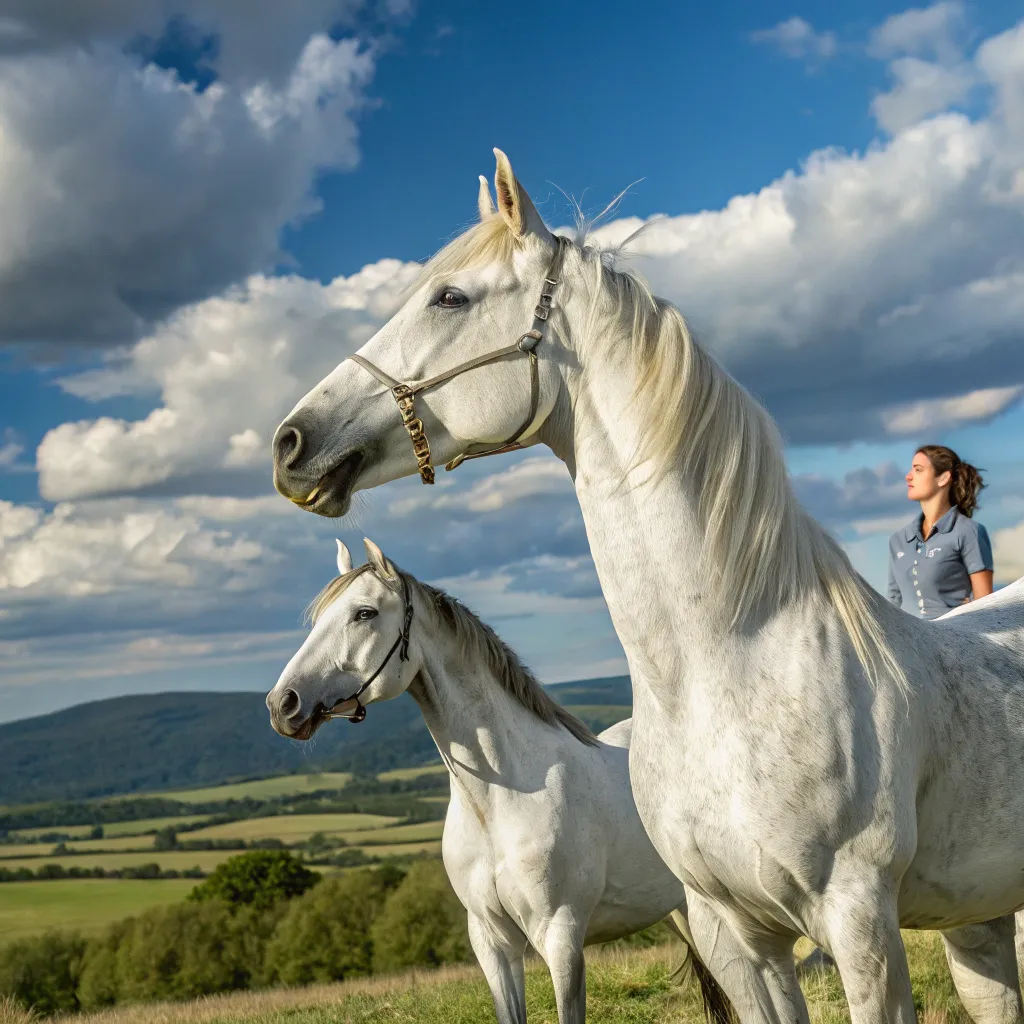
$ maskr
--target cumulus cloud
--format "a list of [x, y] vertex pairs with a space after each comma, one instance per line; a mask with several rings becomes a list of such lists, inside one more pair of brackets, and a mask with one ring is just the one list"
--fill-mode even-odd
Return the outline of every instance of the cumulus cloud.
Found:
[[993, 557], [995, 568], [995, 583], [1006, 584], [1024, 577], [1024, 520], [1013, 526], [997, 530], [992, 534], [993, 550]]
[[398, 295], [416, 272], [415, 266], [388, 259], [325, 285], [296, 277], [255, 277], [224, 295], [182, 309], [114, 365], [66, 380], [63, 386], [84, 397], [159, 391], [163, 402], [142, 420], [132, 422], [108, 418], [59, 425], [45, 436], [37, 452], [41, 494], [52, 500], [159, 488], [162, 493], [234, 493], [240, 488], [267, 488], [271, 436], [279, 421], [310, 386], [368, 339], [393, 310]]
[[34, 508], [0, 500], [0, 591], [28, 591], [33, 595], [83, 596], [107, 593], [122, 587], [145, 585], [193, 587], [200, 576], [217, 575], [219, 584], [231, 589], [238, 586], [248, 569], [266, 554], [259, 545], [221, 530], [205, 529], [197, 518], [154, 507], [130, 511], [59, 504], [50, 513]]
[[111, 344], [134, 340], [148, 325], [182, 305], [213, 293], [280, 260], [279, 230], [318, 209], [312, 190], [317, 173], [350, 169], [359, 161], [357, 116], [366, 104], [366, 88], [375, 70], [375, 52], [352, 37], [335, 41], [323, 34], [307, 37], [280, 83], [264, 78], [246, 82], [221, 77], [202, 90], [152, 62], [146, 66], [117, 44], [47, 49], [0, 57], [0, 311], [0, 343]]
[[943, 113], [920, 121], [858, 155], [829, 149], [812, 154], [799, 173], [792, 171], [755, 194], [734, 197], [723, 209], [685, 216], [619, 220], [598, 232], [613, 244], [645, 226], [629, 248], [657, 291], [681, 307], [710, 348], [769, 405], [792, 442], [828, 443], [904, 434], [909, 419], [891, 412], [893, 406], [914, 402], [952, 401], [961, 412], [977, 405], [978, 419], [989, 418], [991, 407], [969, 396], [1024, 384], [1024, 152], [1024, 23], [983, 43], [972, 58], [973, 71], [986, 83], [990, 104], [986, 116], [973, 120], [961, 113]]
[[868, 51], [874, 56], [885, 59], [907, 55], [931, 57], [948, 62], [959, 58], [963, 50], [967, 32], [967, 17], [964, 4], [955, 0], [945, 0], [925, 8], [912, 8], [889, 17], [871, 32]]
[[790, 58], [818, 62], [828, 59], [837, 52], [837, 39], [835, 33], [830, 31], [818, 32], [805, 19], [798, 17], [792, 17], [766, 29], [758, 30], [752, 33], [750, 38], [753, 43], [773, 46]]
[[114, 40], [131, 40], [137, 49], [146, 49], [143, 43], [158, 44], [169, 26], [185, 21], [185, 28], [199, 34], [214, 36], [210, 58], [220, 76], [235, 80], [284, 79], [310, 35], [352, 27], [357, 17], [375, 6], [381, 15], [394, 18], [407, 14], [412, 4], [403, 0], [373, 5], [359, 0], [304, 0], [293, 5], [272, 0], [105, 0], [99, 3], [83, 3], [78, 0], [5, 0], [0, 31], [0, 54], [42, 52]]
[[954, 397], [909, 403], [883, 412], [882, 419], [888, 433], [895, 435], [920, 436], [942, 430], [951, 430], [968, 423], [977, 423], [994, 418], [1018, 401], [1024, 392], [1024, 386], [983, 389]]

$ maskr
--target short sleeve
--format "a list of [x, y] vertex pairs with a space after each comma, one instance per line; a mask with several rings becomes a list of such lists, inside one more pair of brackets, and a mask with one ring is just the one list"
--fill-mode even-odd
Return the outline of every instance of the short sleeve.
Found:
[[886, 595], [889, 602], [898, 608], [902, 608], [902, 596], [900, 588], [895, 576], [894, 561], [895, 559], [892, 542], [890, 541], [889, 549], [888, 572], [887, 590]]
[[969, 520], [970, 526], [965, 530], [961, 550], [961, 556], [968, 575], [985, 570], [993, 571], [993, 559], [991, 543], [985, 527]]

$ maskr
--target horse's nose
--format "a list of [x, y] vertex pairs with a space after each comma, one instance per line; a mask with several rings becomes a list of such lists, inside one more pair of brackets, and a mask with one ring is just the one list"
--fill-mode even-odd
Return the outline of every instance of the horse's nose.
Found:
[[293, 469], [301, 457], [303, 446], [303, 436], [297, 427], [285, 422], [278, 429], [275, 435], [273, 446], [275, 463], [285, 469]]
[[283, 718], [289, 719], [295, 715], [300, 709], [301, 701], [297, 692], [290, 688], [285, 690], [280, 699], [278, 705], [278, 711]]

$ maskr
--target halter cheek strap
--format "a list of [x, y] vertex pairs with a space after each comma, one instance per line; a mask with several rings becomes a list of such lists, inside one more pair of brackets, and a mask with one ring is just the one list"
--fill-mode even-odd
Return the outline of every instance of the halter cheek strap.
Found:
[[518, 429], [502, 444], [477, 452], [463, 452], [446, 464], [446, 470], [452, 471], [467, 460], [513, 451], [522, 447], [520, 439], [534, 422], [539, 406], [539, 372], [536, 348], [544, 338], [553, 303], [553, 295], [558, 283], [568, 243], [563, 237], [556, 237], [556, 251], [546, 275], [539, 301], [535, 307], [532, 327], [514, 343], [486, 354], [466, 361], [425, 381], [414, 384], [398, 382], [361, 355], [356, 354], [349, 357], [391, 390], [412, 443], [419, 473], [424, 484], [433, 484], [435, 480], [429, 444], [422, 421], [415, 413], [415, 398], [418, 394], [442, 384], [468, 371], [514, 355], [527, 354], [530, 367], [530, 406], [528, 414]]
[[336, 703], [335, 707], [355, 699], [357, 703], [356, 710], [351, 714], [329, 711], [324, 714], [327, 719], [343, 718], [357, 725], [366, 718], [366, 708], [359, 701], [360, 697], [382, 672], [397, 650], [401, 663], [409, 660], [408, 652], [413, 609], [410, 597], [407, 579], [401, 575], [403, 590], [403, 601], [404, 605], [402, 629], [386, 656], [373, 674], [351, 695]]

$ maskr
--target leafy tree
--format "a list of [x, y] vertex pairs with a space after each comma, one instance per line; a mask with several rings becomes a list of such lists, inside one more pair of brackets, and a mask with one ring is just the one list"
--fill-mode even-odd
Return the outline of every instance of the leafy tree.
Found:
[[188, 899], [194, 901], [217, 899], [234, 906], [249, 905], [258, 911], [265, 910], [279, 902], [299, 896], [319, 882], [320, 875], [309, 870], [287, 850], [254, 850], [232, 857], [217, 867], [213, 873], [190, 893]]
[[43, 935], [13, 942], [0, 950], [0, 995], [8, 995], [18, 1002], [43, 1014], [77, 1010], [79, 1006], [76, 990], [86, 943], [78, 934], [52, 931]]
[[452, 889], [442, 864], [434, 859], [415, 862], [402, 882], [388, 897], [371, 930], [374, 970], [383, 971], [418, 965], [436, 966], [443, 963], [464, 961], [472, 957], [468, 935], [466, 912]]
[[370, 974], [373, 968], [372, 925], [388, 894], [400, 881], [402, 874], [397, 868], [387, 866], [376, 870], [356, 870], [342, 877], [328, 879], [290, 904], [267, 947], [265, 964], [266, 980], [295, 985], [329, 981]]
[[104, 829], [102, 824], [96, 824], [91, 830], [89, 834], [89, 839], [95, 840], [104, 838]]
[[154, 837], [153, 846], [156, 851], [166, 851], [173, 850], [177, 845], [177, 831], [172, 827], [166, 827], [157, 831]]
[[145, 1001], [188, 998], [247, 987], [254, 966], [248, 962], [244, 933], [230, 907], [222, 902], [208, 899], [199, 905], [184, 903], [151, 910], [134, 919], [117, 945], [115, 978], [118, 1001]]

